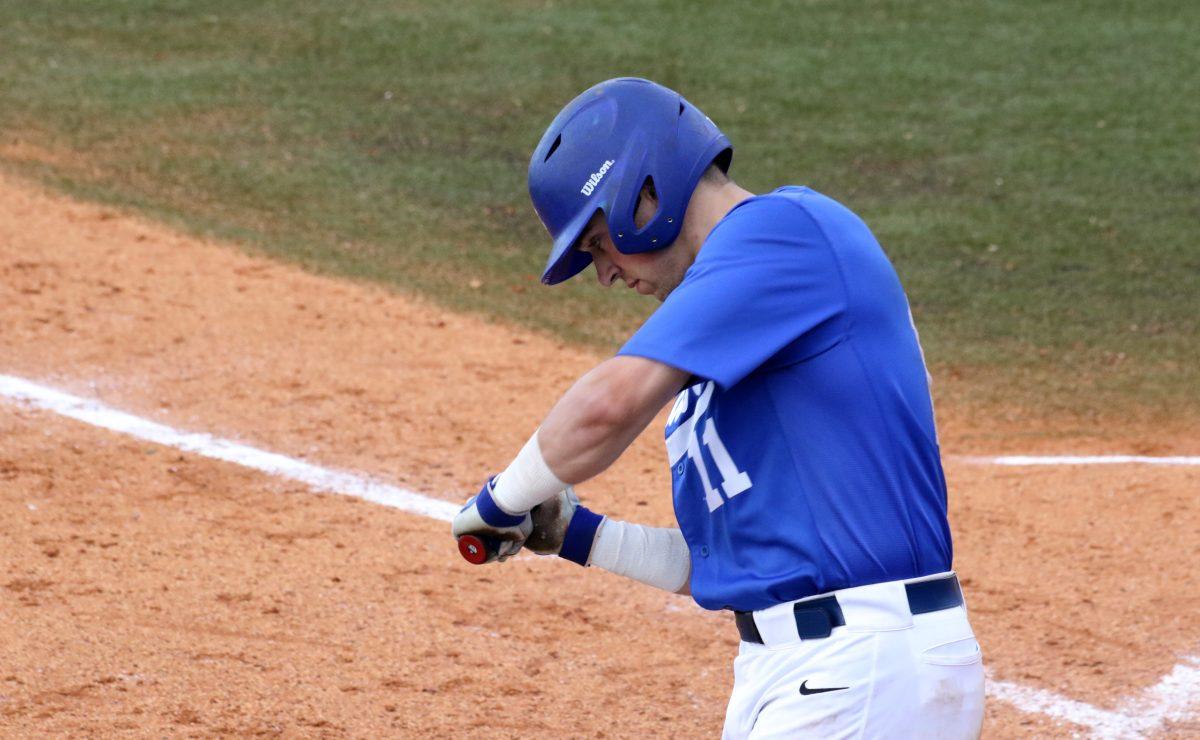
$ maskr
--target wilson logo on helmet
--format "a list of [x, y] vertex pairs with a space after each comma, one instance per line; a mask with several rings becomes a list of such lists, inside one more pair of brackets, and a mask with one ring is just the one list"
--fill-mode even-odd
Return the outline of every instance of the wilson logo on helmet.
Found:
[[584, 196], [590, 196], [614, 163], [614, 160], [606, 160], [600, 167], [598, 171], [590, 175], [586, 182], [583, 185], [580, 191]]

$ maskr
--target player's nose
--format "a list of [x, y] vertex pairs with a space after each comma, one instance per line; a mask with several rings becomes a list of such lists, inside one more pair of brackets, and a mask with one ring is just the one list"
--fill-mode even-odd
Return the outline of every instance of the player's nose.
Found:
[[605, 287], [610, 287], [617, 277], [618, 270], [614, 264], [607, 260], [600, 258], [601, 259], [594, 259], [598, 282]]

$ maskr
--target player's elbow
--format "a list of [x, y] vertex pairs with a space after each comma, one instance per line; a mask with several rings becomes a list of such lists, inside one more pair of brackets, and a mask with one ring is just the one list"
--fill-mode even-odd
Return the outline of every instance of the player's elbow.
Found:
[[556, 405], [542, 426], [543, 454], [560, 479], [573, 483], [581, 482], [601, 472], [616, 459], [641, 431], [683, 381], [670, 377], [677, 371], [647, 359], [616, 357], [602, 363], [581, 378]]
[[579, 426], [600, 437], [610, 437], [625, 427], [629, 422], [628, 408], [621, 397], [620, 388], [611, 388], [602, 383], [598, 383], [592, 392], [582, 395], [578, 412]]
[[630, 425], [637, 426], [639, 431], [649, 420], [681, 387], [685, 373], [652, 360], [638, 357], [617, 356], [602, 363], [589, 373], [590, 397], [595, 403], [594, 414], [597, 421], [614, 429]]

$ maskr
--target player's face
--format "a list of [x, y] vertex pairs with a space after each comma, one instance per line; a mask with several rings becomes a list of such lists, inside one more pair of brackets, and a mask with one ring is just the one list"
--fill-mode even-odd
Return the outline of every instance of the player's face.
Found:
[[[599, 283], [608, 288], [619, 280], [642, 295], [653, 295], [662, 302], [679, 284], [690, 264], [685, 251], [674, 245], [660, 250], [634, 254], [625, 254], [619, 251], [613, 242], [603, 213], [598, 211], [585, 230], [577, 248], [591, 255]], [[639, 215], [634, 219], [640, 225], [648, 222], [658, 204], [644, 197], [639, 205]], [[641, 212], [644, 207], [648, 210], [648, 215]]]

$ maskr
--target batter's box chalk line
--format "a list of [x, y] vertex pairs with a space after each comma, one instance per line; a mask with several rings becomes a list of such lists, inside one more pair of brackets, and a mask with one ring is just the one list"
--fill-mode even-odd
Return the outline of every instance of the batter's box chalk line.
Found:
[[[351, 496], [441, 521], [451, 521], [460, 506], [355, 473], [332, 469], [207, 434], [185, 432], [110, 407], [104, 404], [9, 375], [0, 375], [0, 397], [117, 433], [208, 458], [237, 464], [269, 475], [305, 484], [312, 490]], [[1029, 713], [1038, 713], [1087, 728], [1091, 736], [1101, 738], [1140, 738], [1163, 728], [1166, 723], [1194, 719], [1193, 705], [1200, 701], [1200, 657], [1188, 657], [1157, 683], [1136, 696], [1123, 699], [1112, 709], [1102, 709], [1046, 690], [988, 678], [987, 695]], [[1138, 464], [1200, 465], [1200, 457], [1151, 458], [1142, 456], [1064, 457], [1003, 456], [958, 458], [972, 463], [1017, 466], [1027, 465]]]

